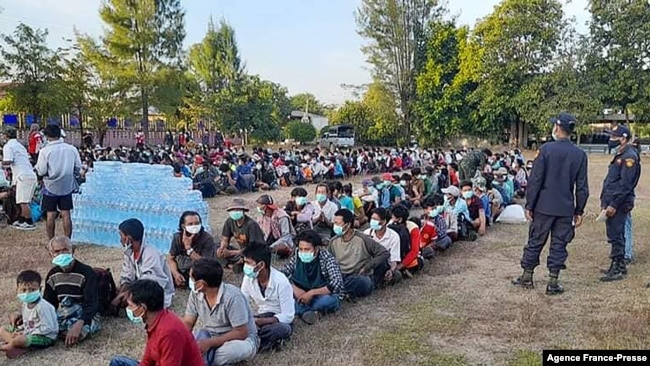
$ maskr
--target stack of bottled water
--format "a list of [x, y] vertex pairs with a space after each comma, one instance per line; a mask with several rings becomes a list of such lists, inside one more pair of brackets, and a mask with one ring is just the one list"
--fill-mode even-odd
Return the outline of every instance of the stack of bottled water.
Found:
[[80, 188], [80, 193], [73, 196], [74, 208], [72, 212], [73, 230], [73, 242], [94, 244], [106, 246], [120, 246], [118, 226], [123, 221], [130, 218], [138, 218], [145, 227], [144, 243], [155, 246], [162, 254], [168, 252], [174, 233], [178, 231], [179, 218], [184, 211], [195, 211], [200, 214], [205, 230], [210, 232], [207, 203], [203, 201], [201, 191], [192, 190], [192, 180], [188, 178], [178, 178], [173, 176], [172, 166], [134, 163], [108, 162], [96, 162], [92, 173], [87, 174], [86, 181]]

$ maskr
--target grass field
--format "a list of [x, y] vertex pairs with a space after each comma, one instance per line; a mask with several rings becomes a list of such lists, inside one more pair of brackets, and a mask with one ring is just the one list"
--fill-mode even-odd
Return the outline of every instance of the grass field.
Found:
[[[519, 261], [527, 233], [527, 226], [496, 225], [486, 236], [473, 243], [460, 243], [430, 264], [424, 273], [393, 288], [380, 291], [356, 304], [345, 303], [342, 311], [312, 326], [307, 326], [298, 321], [292, 340], [282, 352], [260, 355], [249, 365], [393, 365], [397, 364], [458, 366], [463, 365], [541, 365], [541, 350], [553, 348], [600, 349], [647, 349], [650, 345], [649, 289], [645, 288], [650, 261], [644, 240], [650, 233], [649, 177], [643, 176], [637, 189], [637, 206], [633, 214], [634, 219], [636, 262], [630, 267], [627, 279], [612, 283], [599, 283], [599, 269], [609, 266], [604, 224], [594, 222], [601, 185], [609, 160], [607, 156], [591, 155], [589, 169], [591, 197], [587, 207], [591, 216], [578, 231], [569, 249], [568, 269], [562, 272], [560, 279], [567, 292], [557, 298], [544, 295], [546, 283], [545, 254], [535, 276], [537, 289], [530, 291], [513, 288], [509, 281], [520, 273]], [[143, 351], [146, 336], [124, 319], [107, 319], [100, 335], [76, 347], [67, 349], [60, 343], [52, 349], [35, 352], [12, 361], [0, 359], [0, 365], [107, 365], [112, 355], [121, 354], [139, 358]], [[22, 269], [37, 269], [45, 276], [51, 259], [45, 249], [45, 230], [42, 222], [33, 233], [18, 232], [9, 228], [3, 229], [0, 244], [0, 308], [3, 315], [20, 308], [15, 296], [15, 276]], [[94, 266], [107, 266], [119, 275], [121, 250], [93, 246], [80, 246], [76, 253], [79, 259]], [[211, 200], [211, 227], [220, 228], [224, 218], [223, 209], [231, 198], [222, 197]], [[182, 315], [188, 292], [179, 291], [172, 307]], [[273, 194], [278, 201], [287, 199], [287, 189]], [[226, 280], [239, 286], [241, 279], [229, 274]], [[246, 199], [252, 203], [256, 196], [247, 194]]]

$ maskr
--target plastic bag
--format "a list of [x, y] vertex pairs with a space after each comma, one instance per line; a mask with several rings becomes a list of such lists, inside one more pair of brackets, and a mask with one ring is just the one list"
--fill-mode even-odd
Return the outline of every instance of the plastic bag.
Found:
[[525, 216], [525, 212], [522, 206], [517, 204], [513, 204], [506, 207], [496, 220], [496, 222], [507, 224], [526, 224], [527, 220]]

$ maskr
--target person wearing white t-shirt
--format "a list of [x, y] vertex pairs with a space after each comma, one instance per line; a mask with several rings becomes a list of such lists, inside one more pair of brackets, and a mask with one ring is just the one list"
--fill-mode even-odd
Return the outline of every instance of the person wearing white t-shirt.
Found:
[[390, 254], [389, 262], [390, 268], [386, 273], [385, 278], [386, 283], [393, 284], [401, 280], [401, 272], [397, 270], [397, 266], [401, 261], [401, 243], [399, 235], [393, 230], [387, 227], [389, 221], [391, 216], [389, 210], [381, 207], [376, 209], [372, 213], [370, 223], [370, 228], [365, 230], [364, 234], [369, 236], [385, 248]]
[[37, 182], [37, 178], [30, 161], [30, 157], [26, 149], [17, 139], [17, 130], [14, 128], [7, 128], [3, 134], [9, 139], [3, 148], [3, 158], [2, 165], [11, 167], [12, 175], [12, 185], [15, 189], [16, 204], [20, 206], [20, 215], [16, 221], [12, 223], [12, 227], [21, 230], [35, 230], [35, 225], [31, 217], [30, 203], [32, 199]]

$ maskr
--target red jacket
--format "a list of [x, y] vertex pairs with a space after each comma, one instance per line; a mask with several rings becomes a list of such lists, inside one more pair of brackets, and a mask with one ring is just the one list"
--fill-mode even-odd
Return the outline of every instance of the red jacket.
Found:
[[191, 333], [177, 316], [173, 313], [165, 309], [161, 311], [151, 326], [147, 330], [148, 337], [144, 355], [140, 362], [140, 366], [195, 366], [204, 364], [201, 355], [198, 345]]

